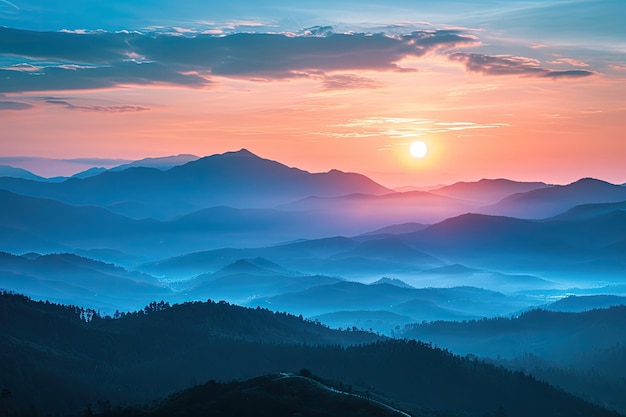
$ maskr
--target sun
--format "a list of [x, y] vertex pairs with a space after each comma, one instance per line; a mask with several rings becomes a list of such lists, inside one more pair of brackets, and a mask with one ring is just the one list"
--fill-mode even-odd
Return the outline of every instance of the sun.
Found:
[[415, 141], [411, 143], [409, 150], [411, 154], [414, 158], [421, 158], [425, 157], [428, 151], [428, 147], [427, 146], [424, 142], [420, 141]]

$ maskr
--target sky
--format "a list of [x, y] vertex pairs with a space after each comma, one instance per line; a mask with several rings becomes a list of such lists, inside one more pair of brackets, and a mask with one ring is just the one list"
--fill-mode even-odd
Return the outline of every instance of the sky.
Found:
[[[387, 186], [425, 186], [494, 177], [565, 184], [587, 176], [621, 184], [626, 182], [626, 35], [623, 29], [624, 0], [402, 1], [279, 1], [59, 0], [0, 0], [0, 164], [24, 167], [42, 176], [68, 175], [93, 166], [115, 166], [122, 161], [181, 154], [209, 155], [246, 148], [257, 155], [316, 173], [335, 169], [362, 173]], [[414, 158], [409, 151], [412, 142], [423, 141], [429, 149], [424, 158]]]

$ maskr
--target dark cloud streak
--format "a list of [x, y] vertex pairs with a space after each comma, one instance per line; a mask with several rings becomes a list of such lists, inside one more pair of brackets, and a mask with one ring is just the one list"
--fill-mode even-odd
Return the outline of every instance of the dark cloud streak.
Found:
[[57, 60], [64, 62], [102, 64], [126, 59], [129, 50], [128, 42], [141, 35], [135, 34], [99, 32], [84, 34], [61, 32], [41, 32], [0, 27], [0, 54], [40, 59]]
[[585, 70], [553, 70], [541, 67], [537, 61], [528, 58], [515, 56], [501, 56], [503, 55], [492, 56], [474, 53], [457, 52], [449, 55], [451, 60], [463, 63], [468, 71], [473, 72], [481, 73], [485, 75], [517, 75], [534, 77], [559, 78], [577, 78], [586, 77], [594, 74], [594, 72]]
[[585, 70], [550, 70], [543, 76], [550, 78], [581, 78], [596, 74], [594, 72]]
[[153, 63], [118, 62], [110, 66], [89, 68], [79, 68], [71, 69], [60, 67], [46, 67], [35, 73], [0, 69], [0, 91], [7, 92], [94, 89], [108, 88], [125, 85], [175, 84], [198, 88], [208, 86], [211, 82], [196, 74], [184, 74], [161, 64]]
[[0, 101], [0, 111], [7, 110], [26, 110], [34, 108], [34, 106], [30, 104], [26, 103], [11, 101]]
[[325, 90], [331, 91], [334, 90], [367, 89], [375, 89], [380, 88], [383, 84], [371, 79], [351, 74], [338, 74], [336, 75], [326, 75], [322, 76], [322, 84]]
[[47, 99], [45, 103], [63, 106], [67, 109], [72, 110], [93, 112], [116, 113], [131, 112], [135, 112], [149, 110], [149, 108], [145, 107], [130, 105], [102, 106], [91, 106], [75, 105], [69, 102], [64, 100], [52, 99]]

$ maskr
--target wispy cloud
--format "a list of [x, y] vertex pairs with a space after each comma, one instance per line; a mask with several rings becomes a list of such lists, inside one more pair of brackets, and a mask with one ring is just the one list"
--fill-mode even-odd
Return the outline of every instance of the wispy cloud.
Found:
[[378, 117], [370, 117], [372, 118], [356, 119], [345, 123], [328, 126], [332, 130], [325, 132], [319, 132], [320, 135], [337, 138], [357, 138], [380, 137], [387, 137], [391, 139], [402, 139], [413, 138], [432, 133], [440, 133], [478, 129], [488, 129], [505, 127], [509, 125], [505, 123], [479, 123], [464, 121], [440, 121], [433, 119]]
[[49, 104], [58, 105], [62, 106], [69, 110], [96, 112], [113, 113], [136, 112], [149, 110], [149, 108], [140, 106], [130, 105], [116, 105], [112, 106], [92, 105], [93, 106], [77, 105], [73, 104], [68, 101], [64, 100], [54, 99], [46, 99], [45, 102]]
[[191, 87], [205, 87], [210, 85], [210, 81], [196, 73], [191, 72], [183, 73], [167, 66], [156, 63], [137, 63], [130, 61], [121, 61], [107, 66], [85, 67], [50, 66], [41, 68], [36, 71], [19, 71], [0, 69], [0, 91], [11, 92], [93, 89], [114, 87], [124, 85], [175, 84]]
[[571, 58], [560, 58], [552, 61], [548, 61], [547, 63], [551, 65], [563, 65], [563, 64], [572, 66], [577, 67], [589, 67], [590, 65], [585, 62], [584, 61]]
[[492, 56], [474, 53], [459, 52], [448, 55], [451, 60], [463, 63], [468, 71], [481, 73], [487, 75], [517, 75], [534, 77], [561, 78], [578, 78], [590, 76], [596, 73], [591, 71], [578, 69], [566, 70], [555, 70], [542, 67], [540, 61], [526, 57], [506, 55], [498, 55]]
[[30, 104], [26, 103], [11, 101], [0, 101], [0, 111], [7, 110], [27, 110], [33, 108], [34, 106]]
[[457, 97], [464, 96], [470, 94], [477, 93], [485, 91], [491, 91], [497, 89], [497, 85], [493, 84], [470, 84], [465, 86], [449, 88], [447, 96], [453, 97]]
[[382, 87], [382, 83], [372, 79], [352, 74], [337, 74], [333, 75], [324, 75], [322, 78], [322, 84], [325, 90], [331, 91], [336, 90], [345, 90], [368, 89], [377, 89]]
[[[15, 11], [19, 11], [20, 9], [18, 6], [11, 2], [7, 0], [0, 0], [0, 6], [3, 5], [7, 6], [14, 10]], [[1, 10], [1, 6], [0, 8]]]
[[75, 172], [78, 165], [78, 169], [85, 169], [89, 167], [112, 167], [132, 162], [132, 160], [117, 158], [73, 158], [69, 159], [23, 156], [0, 156], [0, 165], [8, 165], [16, 167], [20, 167], [34, 171], [33, 168], [37, 168], [47, 164], [60, 164], [66, 166], [73, 166], [72, 172]]
[[68, 163], [84, 165], [97, 166], [114, 166], [124, 164], [132, 161], [127, 159], [115, 158], [71, 158], [69, 159], [61, 159], [59, 160]]
[[626, 71], [626, 64], [619, 63], [621, 64], [609, 64], [609, 68], [616, 71]]

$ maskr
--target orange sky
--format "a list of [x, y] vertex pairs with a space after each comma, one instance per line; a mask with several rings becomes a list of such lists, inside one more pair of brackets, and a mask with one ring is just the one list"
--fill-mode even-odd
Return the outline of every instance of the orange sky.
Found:
[[[304, 80], [262, 82], [222, 79], [219, 86], [207, 89], [189, 89], [166, 87], [127, 87], [107, 91], [55, 92], [56, 96], [71, 96], [73, 102], [101, 103], [104, 107], [127, 102], [150, 109], [144, 111], [117, 113], [65, 109], [56, 105], [40, 105], [27, 112], [3, 112], [3, 156], [91, 157], [136, 159], [183, 153], [205, 155], [246, 148], [261, 156], [312, 171], [325, 171], [333, 168], [364, 173], [388, 186], [424, 185], [498, 177], [566, 183], [584, 176], [592, 176], [615, 182], [626, 182], [624, 129], [626, 117], [626, 80], [599, 75], [580, 80], [553, 80], [507, 76], [488, 76], [466, 73], [460, 68], [446, 68], [441, 72], [360, 74], [376, 82], [376, 88], [324, 91], [318, 81]], [[430, 149], [426, 158], [418, 160], [409, 156], [408, 145], [418, 139], [427, 143]]]

